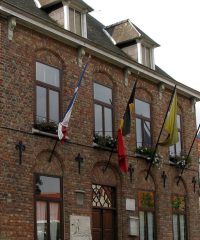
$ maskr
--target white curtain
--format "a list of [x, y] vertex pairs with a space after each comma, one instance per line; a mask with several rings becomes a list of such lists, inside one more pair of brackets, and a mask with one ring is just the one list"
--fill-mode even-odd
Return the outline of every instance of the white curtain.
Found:
[[47, 232], [47, 207], [46, 202], [38, 201], [36, 204], [37, 226], [37, 239], [40, 240], [46, 240]]
[[60, 207], [59, 203], [50, 203], [50, 230], [51, 240], [58, 240], [60, 236]]

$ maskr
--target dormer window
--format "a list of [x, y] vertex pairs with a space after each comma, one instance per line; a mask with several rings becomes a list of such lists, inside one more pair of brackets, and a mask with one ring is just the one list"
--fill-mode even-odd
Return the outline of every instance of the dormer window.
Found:
[[68, 30], [80, 36], [87, 38], [87, 28], [86, 15], [89, 11], [90, 12], [94, 10], [88, 5], [82, 1], [72, 0], [40, 0], [41, 6], [41, 8], [45, 10], [52, 19], [57, 22], [59, 26], [64, 27], [64, 29]]
[[79, 35], [82, 35], [82, 28], [81, 24], [82, 26], [81, 16], [81, 12], [78, 11], [72, 8], [69, 8], [69, 25], [70, 31], [71, 31]]
[[142, 57], [143, 65], [148, 66], [146, 67], [151, 67], [151, 54], [150, 50], [151, 52], [150, 48], [143, 45], [142, 46]]

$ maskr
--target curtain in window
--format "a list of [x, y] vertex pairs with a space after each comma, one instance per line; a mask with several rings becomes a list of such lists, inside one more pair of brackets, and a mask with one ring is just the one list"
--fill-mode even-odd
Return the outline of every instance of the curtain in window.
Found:
[[37, 208], [36, 212], [37, 224], [37, 239], [40, 240], [46, 240], [47, 234], [47, 206], [46, 202], [38, 201], [36, 204], [36, 208]]
[[59, 203], [50, 203], [50, 230], [51, 240], [55, 240], [60, 239], [60, 207]]
[[180, 220], [180, 234], [181, 238], [179, 239], [184, 240], [185, 240], [185, 219], [184, 215], [181, 215], [179, 216]]
[[145, 240], [145, 236], [144, 227], [145, 229], [144, 223], [145, 219], [144, 221], [144, 212], [140, 211], [139, 215], [140, 217], [140, 240]]
[[175, 214], [173, 214], [173, 240], [178, 240], [178, 216]]
[[153, 240], [154, 239], [153, 236], [153, 227], [154, 223], [153, 225], [154, 220], [153, 217], [153, 213], [152, 212], [148, 212], [147, 214], [147, 218], [148, 230], [148, 240]]

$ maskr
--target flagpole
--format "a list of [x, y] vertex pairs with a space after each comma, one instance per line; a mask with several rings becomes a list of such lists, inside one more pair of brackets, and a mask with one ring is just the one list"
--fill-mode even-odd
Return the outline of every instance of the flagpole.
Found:
[[[195, 141], [200, 128], [200, 123], [196, 132], [193, 140], [188, 153], [185, 161], [186, 161], [187, 164], [187, 162], [193, 147]], [[177, 187], [181, 179], [181, 177], [185, 169], [186, 165], [186, 164], [185, 164], [181, 171], [181, 173], [178, 178], [177, 183]]]
[[[115, 146], [114, 145], [109, 156], [109, 160], [108, 160], [106, 165], [104, 169], [103, 167], [103, 172], [104, 174], [107, 169], [110, 163], [112, 155], [114, 151]], [[136, 89], [137, 83], [139, 76], [139, 72], [138, 70], [138, 74], [134, 84], [135, 89]], [[117, 142], [118, 138], [118, 137], [115, 138]], [[128, 107], [129, 107], [127, 104], [126, 108]], [[125, 110], [126, 113], [126, 109]]]
[[[81, 83], [80, 82], [84, 75], [89, 62], [91, 57], [91, 55], [89, 55], [86, 63], [81, 73], [80, 77], [78, 81], [77, 86]], [[58, 139], [56, 139], [56, 141], [52, 150], [51, 153], [49, 160], [49, 162], [51, 162], [53, 154], [57, 145], [58, 141]], [[68, 107], [64, 115], [65, 116], [67, 112], [69, 107], [73, 101], [75, 101], [76, 97], [75, 96], [75, 100], [73, 95], [73, 98], [72, 98]], [[64, 118], [63, 119], [64, 121]]]
[[156, 143], [154, 151], [151, 157], [151, 161], [148, 169], [147, 174], [145, 178], [145, 180], [147, 180], [153, 163], [153, 160], [155, 156], [159, 143], [160, 139], [165, 123], [166, 119], [167, 119], [168, 113], [170, 109], [175, 93], [177, 85], [175, 85], [172, 96], [171, 97], [167, 110], [165, 116], [160, 132]]

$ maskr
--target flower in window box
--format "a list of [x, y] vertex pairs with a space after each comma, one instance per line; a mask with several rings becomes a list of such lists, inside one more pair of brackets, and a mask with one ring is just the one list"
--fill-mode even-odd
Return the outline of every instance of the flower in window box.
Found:
[[98, 134], [95, 134], [93, 138], [93, 142], [99, 146], [103, 147], [112, 148], [116, 148], [117, 140], [113, 138], [110, 136], [105, 136], [105, 137]]
[[191, 163], [191, 159], [190, 155], [188, 158], [186, 155], [181, 155], [179, 156], [170, 156], [170, 162], [174, 163], [172, 164], [174, 165], [178, 168], [182, 169], [186, 167], [190, 167]]
[[41, 131], [50, 133], [54, 134], [57, 134], [57, 131], [58, 127], [56, 123], [55, 122], [51, 122], [41, 121], [42, 122], [38, 122], [33, 125], [33, 127]]
[[[144, 158], [148, 161], [150, 162], [154, 153], [154, 148], [149, 147], [145, 147], [141, 146], [136, 148], [136, 156], [139, 157]], [[155, 153], [152, 164], [154, 166], [160, 167], [163, 157], [158, 153]]]

